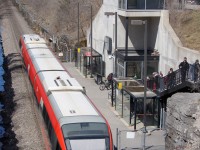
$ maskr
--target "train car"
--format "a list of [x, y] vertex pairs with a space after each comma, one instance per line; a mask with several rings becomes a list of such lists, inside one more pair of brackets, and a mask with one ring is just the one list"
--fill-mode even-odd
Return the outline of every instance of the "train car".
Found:
[[107, 121], [98, 110], [87, 96], [84, 91], [82, 87], [64, 68], [59, 62], [48, 48], [44, 40], [40, 36], [33, 34], [28, 34], [20, 37], [20, 46], [25, 65], [35, 93], [37, 101], [41, 109], [48, 131], [52, 147], [53, 150], [113, 150], [113, 144], [111, 130], [109, 125]]

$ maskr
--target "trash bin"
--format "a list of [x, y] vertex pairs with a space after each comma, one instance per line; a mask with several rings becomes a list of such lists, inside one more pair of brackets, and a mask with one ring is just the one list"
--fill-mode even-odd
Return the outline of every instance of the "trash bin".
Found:
[[96, 84], [99, 84], [97, 85], [101, 84], [102, 80], [102, 75], [97, 73], [95, 79]]

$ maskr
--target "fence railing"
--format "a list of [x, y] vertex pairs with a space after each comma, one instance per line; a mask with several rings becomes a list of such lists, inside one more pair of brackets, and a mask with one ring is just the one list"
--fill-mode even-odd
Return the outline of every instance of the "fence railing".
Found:
[[172, 72], [167, 75], [163, 77], [162, 78], [159, 74], [155, 76], [150, 79], [147, 80], [147, 86], [150, 90], [160, 92], [162, 92], [166, 90], [170, 90], [170, 89], [174, 88], [179, 85], [186, 85], [186, 82], [190, 82], [195, 83], [199, 81], [200, 81], [200, 72], [196, 72], [195, 69], [194, 65], [189, 65], [189, 67], [184, 67]]
[[[142, 128], [139, 130], [119, 130], [117, 127], [116, 132], [116, 145], [115, 150], [132, 150], [134, 149], [139, 150], [144, 148], [144, 146], [145, 146], [145, 149], [156, 150], [160, 150], [165, 149], [165, 145], [163, 141], [162, 143], [162, 139], [164, 139], [165, 134], [164, 134], [166, 131], [159, 128], [147, 128], [148, 136], [143, 134], [142, 133], [143, 128]], [[159, 136], [155, 134], [154, 135], [154, 131], [158, 131], [162, 133], [164, 133], [163, 134]], [[146, 142], [145, 141], [145, 145], [144, 144], [143, 146], [144, 142], [142, 139], [145, 138], [142, 136], [145, 136], [146, 141], [147, 141], [151, 140], [152, 141], [150, 142]], [[152, 140], [153, 139], [158, 139], [156, 140]]]

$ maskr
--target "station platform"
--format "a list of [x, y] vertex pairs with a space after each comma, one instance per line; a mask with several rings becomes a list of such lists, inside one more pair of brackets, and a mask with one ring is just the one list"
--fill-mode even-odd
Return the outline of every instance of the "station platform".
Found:
[[[111, 127], [113, 139], [114, 146], [118, 145], [118, 146], [118, 150], [127, 149], [140, 149], [142, 148], [143, 140], [143, 132], [139, 129], [135, 131], [133, 126], [130, 126], [119, 115], [111, 105], [111, 99], [109, 99], [108, 93], [111, 91], [106, 89], [103, 91], [99, 90], [99, 85], [96, 84], [94, 78], [85, 78], [81, 73], [75, 66], [75, 62], [63, 62], [62, 64], [66, 69], [81, 85], [85, 87], [86, 91], [86, 93], [88, 96], [103, 115], [107, 120], [109, 123]], [[146, 147], [150, 150], [164, 150], [165, 148], [165, 132], [164, 130], [156, 129], [156, 127], [147, 127], [148, 134], [147, 132], [146, 137]], [[132, 132], [130, 131], [134, 131], [134, 137], [135, 138], [127, 138], [128, 135], [127, 132]], [[118, 134], [118, 144], [117, 143], [117, 132]], [[143, 126], [141, 124], [141, 130]], [[118, 128], [118, 133], [117, 131]]]

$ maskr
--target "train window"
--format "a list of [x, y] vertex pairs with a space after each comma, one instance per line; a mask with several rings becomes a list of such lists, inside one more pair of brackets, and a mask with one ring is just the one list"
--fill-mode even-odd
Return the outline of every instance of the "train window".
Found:
[[48, 123], [49, 117], [47, 112], [45, 112], [44, 120], [45, 120], [46, 125], [48, 125]]
[[107, 140], [100, 138], [102, 139], [71, 139], [70, 142], [71, 149], [80, 150], [80, 149], [87, 150], [109, 150], [109, 146], [107, 149], [106, 146], [107, 148], [106, 143], [105, 141]]
[[19, 46], [21, 50], [22, 47], [21, 40], [19, 40]]
[[42, 115], [43, 115], [45, 121], [45, 117], [47, 112], [46, 113], [46, 109], [47, 108], [43, 107]]
[[30, 68], [30, 64], [28, 64], [28, 73], [29, 75]]
[[74, 123], [76, 124], [71, 124], [63, 125], [62, 127], [64, 135], [64, 137], [79, 136], [79, 137], [84, 136], [89, 136], [89, 135], [93, 136], [97, 135], [97, 136], [101, 135], [102, 136], [108, 136], [108, 132], [106, 124], [102, 123]]
[[62, 126], [63, 133], [66, 141], [65, 142], [68, 148], [70, 145], [72, 149], [80, 149], [85, 148], [89, 150], [94, 150], [94, 146], [95, 147], [106, 150], [110, 149], [109, 148], [109, 135], [107, 125], [104, 123], [87, 123], [89, 122], [84, 123], [66, 124]]
[[48, 129], [49, 137], [51, 137], [51, 131], [52, 127], [50, 119], [48, 119], [48, 123], [47, 127]]
[[51, 139], [52, 149], [55, 150], [57, 145], [57, 139], [54, 129], [52, 127], [51, 134]]
[[57, 141], [57, 145], [56, 150], [61, 150], [61, 148], [58, 142]]
[[46, 111], [44, 118], [44, 120], [47, 126], [48, 115]]
[[43, 103], [43, 98], [41, 96], [40, 101], [40, 107], [43, 111], [44, 104]]

